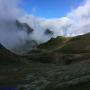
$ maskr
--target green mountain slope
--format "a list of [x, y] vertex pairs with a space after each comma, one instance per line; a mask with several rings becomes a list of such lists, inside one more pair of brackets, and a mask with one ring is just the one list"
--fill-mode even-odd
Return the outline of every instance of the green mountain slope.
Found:
[[38, 48], [42, 49], [46, 49], [50, 50], [55, 49], [58, 47], [60, 47], [64, 45], [70, 38], [68, 38], [61, 36], [56, 37], [58, 38], [52, 38], [47, 42], [43, 44], [41, 44]]
[[56, 48], [55, 52], [56, 51], [57, 52], [68, 53], [72, 53], [70, 54], [75, 53], [89, 53], [90, 51], [90, 33], [87, 34], [74, 37], [67, 42], [62, 48], [58, 48], [60, 47]]
[[34, 61], [47, 62], [47, 63], [49, 62], [51, 63], [68, 64], [81, 61], [84, 60], [88, 60], [90, 57], [90, 33], [87, 34], [74, 37], [60, 37], [62, 36], [55, 38], [54, 38], [45, 43], [40, 45], [36, 50], [34, 50], [30, 53], [29, 54], [29, 59]]
[[52, 39], [45, 43], [40, 45], [38, 48], [39, 49], [49, 50], [47, 51], [51, 50], [52, 52], [56, 51], [54, 52], [61, 53], [86, 53], [90, 52], [90, 33], [87, 34], [78, 36], [70, 38], [71, 37], [64, 37], [60, 36], [56, 38], [52, 38]]
[[0, 65], [4, 65], [3, 64], [7, 65], [11, 65], [15, 64], [16, 65], [20, 63], [21, 63], [22, 57], [15, 54], [11, 52], [3, 46], [0, 44]]
[[[21, 57], [14, 54], [9, 51], [0, 44], [0, 90], [2, 90], [2, 87], [6, 87], [4, 86], [11, 87], [17, 90], [90, 90], [90, 54], [89, 50], [90, 44], [89, 40], [90, 34], [85, 34], [85, 35], [69, 38], [59, 37], [52, 39], [46, 43], [39, 46], [37, 49], [30, 52], [26, 55], [21, 58]], [[22, 61], [24, 57], [26, 62], [27, 59], [28, 61], [28, 63], [23, 64], [19, 62], [19, 57]], [[12, 64], [14, 63], [17, 65], [19, 65], [18, 67]], [[83, 53], [80, 51], [77, 50], [82, 50], [83, 52]], [[5, 61], [3, 62], [5, 65], [2, 64], [2, 61]], [[8, 67], [6, 64], [9, 64]], [[12, 61], [16, 61], [14, 62], [12, 63]], [[68, 50], [69, 52], [66, 51]]]

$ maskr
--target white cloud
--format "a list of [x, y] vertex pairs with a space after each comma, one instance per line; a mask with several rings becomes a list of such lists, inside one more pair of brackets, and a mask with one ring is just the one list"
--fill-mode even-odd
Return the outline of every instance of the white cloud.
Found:
[[36, 6], [33, 6], [32, 9], [32, 13], [35, 13], [37, 10]]
[[[0, 0], [0, 43], [2, 44], [7, 48], [11, 50], [17, 46], [17, 47], [21, 45], [19, 44], [24, 44], [26, 36], [25, 38], [25, 34], [27, 34], [25, 32], [20, 30], [16, 25], [16, 19], [17, 19], [23, 15], [21, 14], [23, 14], [21, 9], [18, 8], [18, 5], [20, 0], [19, 1], [17, 0]], [[24, 40], [23, 38], [24, 36]]]
[[[61, 17], [63, 18], [59, 18], [46, 20], [45, 21], [40, 23], [40, 24], [42, 27], [52, 29], [50, 30], [54, 31], [54, 35], [55, 37], [59, 35], [65, 35], [66, 31], [65, 30], [70, 26], [71, 26], [72, 21], [68, 18], [66, 17]], [[64, 33], [64, 31], [65, 31], [65, 32]]]
[[[90, 0], [85, 0], [83, 4], [79, 6], [75, 9], [74, 9], [68, 13], [67, 13], [66, 17], [59, 18], [47, 19], [43, 18], [45, 19], [41, 18], [38, 18], [38, 20], [36, 16], [35, 19], [37, 19], [38, 24], [39, 24], [44, 28], [49, 28], [54, 31], [54, 36], [62, 35], [69, 36], [73, 36], [83, 34], [89, 32], [90, 32]], [[29, 17], [28, 18], [29, 20]]]
[[[40, 19], [37, 18], [37, 20], [34, 16], [30, 16], [29, 20], [28, 21], [28, 16], [23, 16], [26, 14], [21, 11], [23, 10], [19, 8], [18, 5], [18, 4], [22, 2], [18, 2], [21, 0], [0, 0], [0, 43], [1, 43], [7, 48], [13, 51], [13, 52], [22, 53], [29, 51], [34, 48], [35, 45], [36, 47], [36, 43], [39, 44], [40, 44], [47, 41], [51, 38], [51, 36], [49, 37], [48, 35], [44, 35], [44, 29], [40, 27], [41, 26], [37, 23], [40, 21], [41, 23]], [[21, 22], [22, 20], [22, 23], [27, 20], [29, 23], [30, 27], [34, 30], [32, 34], [28, 33], [27, 32], [27, 28], [23, 25], [24, 28], [19, 28], [16, 23], [16, 20], [20, 18], [21, 17], [22, 17]]]
[[73, 36], [74, 35], [77, 35], [86, 33], [90, 32], [90, 0], [86, 0], [84, 5], [80, 6], [76, 9], [69, 13], [68, 13], [67, 17], [72, 20], [73, 23], [71, 27], [70, 26], [70, 31], [69, 29], [68, 33], [71, 32]]
[[65, 17], [54, 19], [45, 20], [42, 24], [44, 27], [49, 28], [47, 27], [52, 27], [52, 28], [56, 33], [58, 31], [61, 36], [62, 34], [68, 36], [72, 36], [82, 34], [89, 32], [90, 32], [90, 0], [86, 0], [84, 4], [78, 7], [67, 14], [66, 17]]
[[[15, 48], [15, 46], [20, 47], [25, 45], [21, 51], [26, 51], [30, 50], [33, 46], [30, 42], [32, 40], [36, 41], [39, 45], [40, 44], [49, 40], [52, 36], [45, 35], [44, 33], [47, 28], [51, 29], [54, 33], [53, 37], [60, 36], [60, 35], [71, 36], [82, 34], [89, 32], [90, 32], [90, 0], [86, 0], [84, 4], [78, 7], [67, 14], [66, 17], [58, 18], [49, 19], [38, 17], [36, 17], [32, 15], [27, 15], [23, 14], [21, 9], [16, 6], [19, 4], [18, 0], [0, 0], [0, 43], [3, 43], [3, 45], [10, 49]], [[17, 27], [15, 23], [16, 18], [17, 19], [20, 18], [20, 21], [23, 22], [27, 22], [33, 30], [34, 30], [32, 34], [29, 35], [25, 30], [22, 30]], [[24, 15], [23, 16], [23, 17], [20, 16]], [[29, 44], [27, 42], [28, 40]]]
[[[20, 14], [21, 10], [17, 8], [17, 2], [18, 4], [20, 0], [19, 1], [17, 0], [0, 0], [0, 21], [2, 19], [6, 19], [4, 20], [9, 19], [13, 19], [17, 18]], [[7, 16], [7, 17], [6, 18], [6, 16]]]

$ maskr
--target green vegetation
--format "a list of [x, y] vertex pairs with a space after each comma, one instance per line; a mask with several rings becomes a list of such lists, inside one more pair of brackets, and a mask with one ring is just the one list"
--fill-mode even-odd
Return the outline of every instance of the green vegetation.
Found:
[[58, 47], [64, 46], [62, 45], [65, 44], [69, 39], [70, 38], [66, 38], [62, 36], [58, 36], [57, 38], [52, 38], [47, 42], [43, 44], [42, 44], [37, 48], [49, 50], [56, 49]]
[[30, 52], [28, 56], [30, 60], [35, 61], [45, 62], [49, 63], [48, 62], [52, 63], [56, 63], [61, 64], [63, 61], [63, 64], [67, 64], [72, 63], [79, 61], [86, 60], [84, 59], [88, 60], [90, 57], [89, 58], [90, 54], [90, 33], [87, 34], [74, 37], [64, 37], [60, 36], [56, 38], [53, 38], [47, 42], [43, 44], [40, 45], [40, 47], [39, 45], [37, 49], [32, 51], [30, 55]]
[[89, 53], [90, 51], [90, 33], [87, 34], [74, 37], [67, 42], [62, 48], [58, 48], [54, 51], [58, 52], [67, 53], [72, 53], [70, 54], [75, 53]]
[[71, 37], [61, 37], [53, 38], [47, 42], [39, 46], [38, 47], [36, 50], [32, 50], [32, 51], [23, 56], [20, 56], [16, 55], [5, 48], [0, 44], [0, 89], [1, 90], [1, 87], [4, 87], [5, 85], [11, 87], [15, 87], [16, 85], [17, 90], [90, 90], [90, 50], [90, 34], [84, 34], [86, 35], [82, 35], [70, 38]]

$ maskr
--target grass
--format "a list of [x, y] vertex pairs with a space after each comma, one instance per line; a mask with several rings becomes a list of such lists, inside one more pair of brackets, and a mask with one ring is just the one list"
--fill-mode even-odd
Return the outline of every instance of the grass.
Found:
[[[47, 84], [47, 88], [44, 86], [45, 90], [50, 90], [51, 86], [52, 88], [52, 90], [55, 90], [61, 88], [61, 90], [65, 90], [60, 85], [65, 82], [66, 83], [65, 86], [71, 79], [71, 83], [73, 79], [77, 80], [77, 78], [79, 78], [84, 75], [90, 74], [89, 69], [90, 63], [89, 58], [90, 60], [90, 34], [87, 34], [83, 35], [70, 38], [62, 37], [53, 38], [47, 42], [39, 46], [38, 47], [36, 50], [34, 50], [26, 55], [27, 56], [19, 56], [12, 53], [6, 49], [1, 45], [0, 46], [0, 87], [6, 85], [11, 87], [12, 86], [18, 85], [16, 86], [23, 85], [29, 85], [29, 86], [32, 90], [34, 84], [34, 88], [41, 88], [41, 86], [45, 84], [46, 86]], [[85, 87], [84, 89], [78, 84], [79, 86], [76, 85], [76, 88], [74, 85], [73, 87], [78, 90], [77, 87], [83, 90], [86, 90], [86, 86], [89, 87], [84, 83]], [[67, 90], [72, 90], [72, 88], [71, 87], [67, 87], [70, 88]], [[88, 80], [90, 79], [88, 76]], [[26, 78], [29, 77], [28, 79]], [[27, 90], [26, 88], [25, 90]], [[41, 90], [43, 90], [42, 88]], [[84, 63], [81, 63], [82, 62]]]
[[57, 48], [58, 46], [62, 46], [65, 42], [66, 43], [69, 38], [66, 38], [62, 36], [58, 36], [57, 38], [53, 38], [49, 40], [49, 41], [45, 43], [40, 45], [38, 48], [43, 49], [45, 49], [48, 50], [46, 49], [51, 50]]
[[63, 47], [59, 47], [55, 49], [55, 52], [70, 53], [89, 53], [90, 51], [90, 34], [87, 34], [83, 35], [74, 37], [71, 39], [65, 44], [64, 45]]
[[82, 35], [74, 37], [64, 37], [60, 36], [56, 38], [53, 38], [47, 42], [43, 44], [42, 44], [38, 47], [36, 51], [30, 52], [32, 53], [27, 55], [29, 60], [42, 62], [43, 63], [56, 63], [60, 64], [60, 65], [69, 63], [72, 62], [70, 63], [78, 62], [84, 60], [88, 60], [90, 57], [89, 58], [90, 52], [90, 48], [89, 50], [90, 46], [90, 33], [88, 34]]

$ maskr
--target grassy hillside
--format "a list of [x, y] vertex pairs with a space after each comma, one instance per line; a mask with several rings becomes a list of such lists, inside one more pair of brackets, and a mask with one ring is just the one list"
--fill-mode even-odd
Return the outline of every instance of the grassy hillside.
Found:
[[0, 44], [0, 65], [17, 65], [21, 63], [21, 65], [24, 61], [24, 58], [15, 54], [11, 52]]
[[42, 44], [37, 48], [42, 49], [46, 49], [50, 50], [55, 49], [58, 47], [60, 47], [64, 45], [70, 38], [68, 38], [61, 36], [56, 37], [58, 38], [52, 38], [47, 42], [43, 44]]
[[[52, 90], [90, 90], [90, 51], [89, 53], [90, 41], [89, 43], [90, 34], [85, 34], [87, 35], [78, 36], [70, 38], [58, 37], [54, 39], [52, 39], [46, 43], [43, 44], [38, 47], [37, 49], [30, 52], [26, 55], [22, 57], [14, 54], [9, 51], [0, 44], [0, 90], [4, 90], [3, 87], [8, 87], [12, 88], [12, 90]], [[19, 63], [20, 58], [22, 62], [27, 61], [29, 62], [24, 64], [20, 62]], [[82, 50], [83, 52], [83, 53], [80, 51], [78, 50]], [[19, 66], [16, 66], [17, 65]]]
[[56, 48], [55, 52], [56, 50], [56, 52], [69, 53], [89, 53], [90, 51], [90, 33], [87, 34], [74, 37], [71, 39], [61, 48], [60, 47]]
[[87, 34], [78, 36], [70, 38], [68, 37], [64, 37], [60, 36], [56, 38], [52, 38], [52, 39], [45, 43], [40, 45], [36, 50], [33, 50], [27, 54], [27, 55], [23, 57], [16, 55], [12, 53], [9, 50], [5, 49], [1, 44], [0, 47], [0, 60], [4, 61], [2, 60], [6, 61], [5, 62], [9, 60], [10, 62], [10, 60], [12, 61], [16, 60], [14, 61], [18, 61], [18, 59], [23, 59], [22, 62], [25, 59], [26, 60], [38, 62], [49, 63], [68, 64], [79, 61], [86, 60], [84, 59], [88, 60], [90, 57], [90, 33]]
[[78, 62], [84, 60], [88, 60], [90, 57], [90, 33], [87, 34], [74, 37], [64, 37], [60, 36], [56, 38], [52, 38], [52, 39], [45, 43], [40, 45], [36, 50], [33, 50], [30, 54], [29, 52], [28, 58], [33, 61], [47, 62], [47, 63], [49, 62], [50, 63], [69, 64], [74, 62]]
[[49, 50], [53, 52], [62, 53], [86, 53], [90, 52], [90, 33], [87, 34], [78, 36], [70, 38], [71, 37], [66, 37], [58, 36], [57, 38], [53, 38], [47, 42], [43, 44], [42, 44], [37, 48], [39, 49], [43, 50], [42, 49], [49, 51]]

